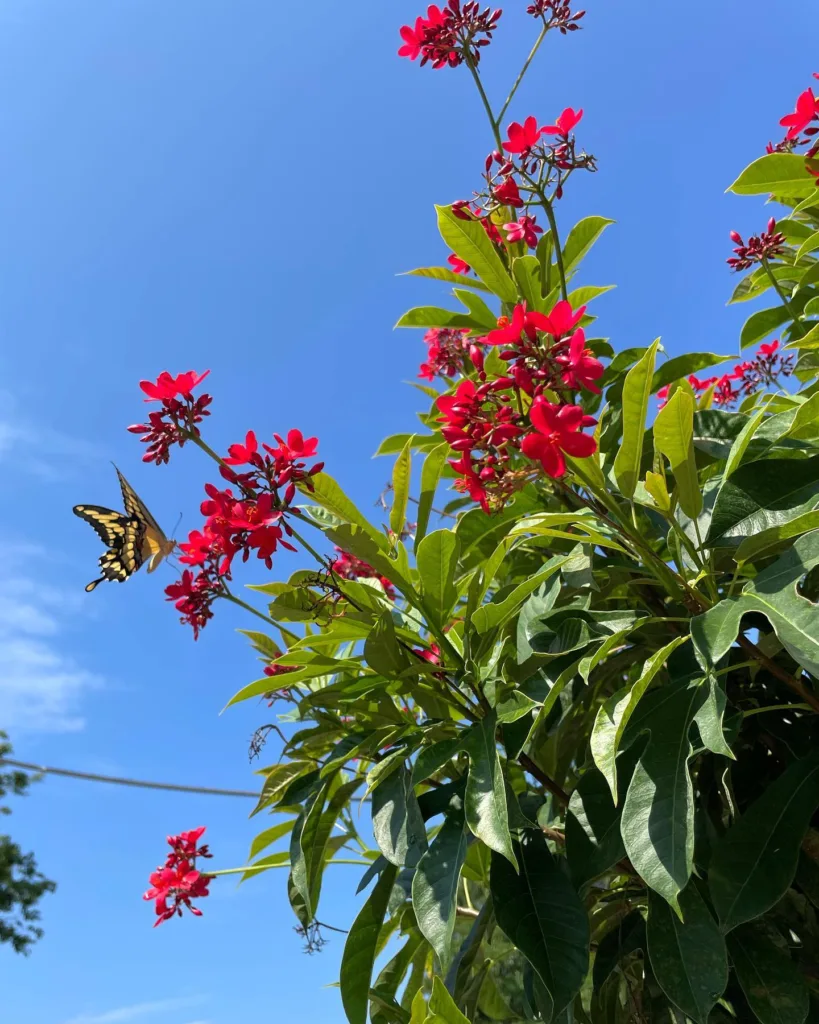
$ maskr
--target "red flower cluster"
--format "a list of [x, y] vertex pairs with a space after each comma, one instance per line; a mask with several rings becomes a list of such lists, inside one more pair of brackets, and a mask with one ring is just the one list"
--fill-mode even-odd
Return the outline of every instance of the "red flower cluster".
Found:
[[[756, 358], [736, 364], [733, 372], [701, 380], [692, 374], [686, 379], [698, 396], [713, 387], [713, 401], [716, 406], [732, 407], [740, 397], [755, 393], [763, 388], [778, 384], [780, 376], [788, 377], [793, 371], [794, 354], [784, 355], [780, 350], [780, 344], [777, 339], [770, 343], [760, 345]], [[667, 401], [671, 385], [666, 385], [657, 392], [657, 397], [662, 400], [659, 408], [663, 408]]]
[[353, 580], [361, 578], [368, 578], [377, 579], [381, 584], [387, 597], [393, 602], [397, 597], [393, 585], [389, 579], [377, 572], [371, 565], [336, 546], [337, 557], [330, 562], [329, 571], [344, 579]]
[[476, 66], [479, 62], [482, 48], [489, 44], [502, 12], [498, 9], [491, 13], [489, 8], [481, 11], [478, 3], [471, 0], [462, 4], [459, 0], [448, 0], [443, 9], [435, 5], [429, 6], [426, 18], [418, 17], [414, 26], [404, 26], [399, 30], [404, 43], [398, 51], [398, 55], [414, 61], [420, 56], [421, 67], [429, 61], [436, 70], [446, 66], [455, 67], [470, 59]]
[[542, 18], [546, 23], [548, 28], [557, 28], [564, 36], [567, 32], [579, 30], [580, 26], [576, 23], [584, 17], [586, 11], [572, 12], [570, 8], [570, 0], [535, 0], [527, 8], [527, 13], [535, 17]]
[[776, 230], [776, 221], [772, 216], [768, 222], [766, 231], [757, 236], [750, 236], [746, 245], [737, 231], [730, 231], [730, 238], [736, 245], [733, 251], [736, 255], [726, 260], [729, 266], [736, 271], [748, 269], [754, 264], [773, 259], [784, 254], [786, 241], [784, 235]]
[[213, 398], [205, 393], [195, 400], [191, 392], [208, 375], [209, 371], [200, 374], [190, 371], [174, 377], [167, 371], [163, 371], [155, 382], [144, 380], [140, 382], [140, 387], [147, 396], [146, 401], [159, 401], [162, 409], [149, 413], [148, 424], [136, 424], [126, 428], [132, 433], [141, 434], [140, 440], [149, 446], [143, 457], [143, 461], [160, 464], [169, 462], [171, 445], [178, 444], [181, 448], [191, 436], [199, 436], [198, 423], [209, 414], [207, 410]]
[[[285, 516], [299, 513], [291, 507], [299, 482], [310, 489], [310, 478], [324, 467], [318, 462], [308, 469], [305, 461], [315, 455], [318, 443], [316, 438], [305, 439], [299, 430], [291, 430], [285, 439], [275, 433], [276, 447], [262, 443], [263, 455], [255, 434], [249, 430], [244, 441], [230, 446], [227, 458], [221, 460], [220, 474], [237, 489], [237, 493], [230, 487], [222, 489], [209, 482], [205, 487], [207, 498], [200, 506], [206, 520], [201, 530], [193, 530], [181, 546], [180, 562], [198, 569], [196, 576], [186, 569], [178, 582], [167, 587], [165, 593], [182, 615], [182, 621], [192, 625], [195, 638], [213, 615], [212, 606], [215, 599], [224, 594], [223, 579], [230, 579], [234, 559], [239, 553], [246, 562], [252, 551], [271, 569], [273, 555], [280, 546], [290, 550], [296, 550], [284, 537], [293, 535]], [[235, 471], [238, 466], [249, 468], [242, 472]]]
[[194, 635], [197, 640], [201, 630], [213, 616], [212, 603], [224, 592], [217, 573], [201, 571], [194, 577], [191, 571], [186, 569], [177, 583], [171, 584], [165, 588], [166, 599], [174, 602], [174, 606], [181, 614], [181, 622], [191, 625]]
[[[462, 479], [455, 485], [481, 504], [485, 511], [502, 503], [527, 480], [530, 472], [515, 459], [519, 453], [539, 463], [548, 475], [557, 478], [566, 473], [565, 453], [582, 459], [596, 451], [596, 441], [581, 430], [597, 422], [572, 401], [575, 391], [582, 389], [600, 393], [594, 382], [604, 373], [604, 368], [585, 346], [585, 333], [577, 326], [585, 313], [585, 306], [574, 311], [568, 302], [560, 301], [548, 316], [518, 304], [509, 320], [503, 317], [485, 339], [486, 344], [504, 346], [499, 357], [511, 364], [507, 374], [488, 381], [482, 362], [478, 367], [480, 383], [468, 378], [461, 381], [453, 394], [441, 396], [437, 401], [444, 438], [460, 457], [449, 463]], [[557, 404], [544, 396], [546, 389], [564, 399]]]
[[466, 217], [480, 218], [492, 241], [500, 243], [495, 225], [484, 217], [501, 205], [518, 209], [539, 201], [539, 194], [552, 188], [554, 198], [561, 198], [564, 183], [570, 172], [580, 168], [592, 171], [596, 169], [594, 158], [584, 152], [578, 152], [575, 139], [572, 133], [583, 117], [583, 110], [566, 107], [551, 125], [540, 126], [534, 116], [529, 116], [522, 122], [512, 122], [507, 129], [507, 137], [500, 150], [491, 153], [486, 157], [484, 174], [488, 187], [482, 195], [483, 207], [472, 211], [465, 201], [452, 205], [457, 214], [459, 207]]
[[427, 360], [420, 365], [418, 377], [431, 381], [437, 376], [451, 377], [460, 372], [465, 372], [466, 360], [470, 358], [469, 354], [471, 345], [468, 339], [469, 328], [432, 328], [426, 332], [423, 340], [428, 345]]
[[155, 927], [176, 915], [182, 916], [182, 909], [185, 905], [195, 916], [201, 916], [202, 911], [192, 905], [192, 900], [209, 896], [208, 887], [212, 877], [201, 873], [195, 867], [196, 857], [211, 858], [207, 845], [196, 846], [206, 828], [202, 827], [175, 836], [169, 836], [167, 840], [172, 849], [166, 860], [164, 867], [160, 867], [150, 875], [150, 889], [144, 893], [143, 900], [154, 900], [157, 917]]

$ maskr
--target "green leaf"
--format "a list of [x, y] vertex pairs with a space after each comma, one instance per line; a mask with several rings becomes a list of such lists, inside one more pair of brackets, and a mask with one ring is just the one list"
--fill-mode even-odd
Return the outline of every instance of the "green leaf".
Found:
[[[333, 793], [331, 785], [326, 791], [332, 794], [326, 808], [322, 810], [323, 801], [317, 798], [307, 817], [299, 839], [306, 874], [307, 892], [302, 894], [305, 898], [305, 904], [311, 917], [315, 915], [318, 905], [328, 845], [339, 815], [363, 780], [357, 777], [341, 785]], [[295, 863], [293, 869], [295, 876]]]
[[707, 693], [703, 687], [682, 678], [658, 690], [634, 732], [650, 731], [650, 739], [633, 773], [624, 804], [621, 831], [629, 858], [645, 882], [671, 904], [675, 904], [677, 895], [687, 885], [693, 866], [694, 829], [693, 789], [688, 770], [688, 760], [692, 752], [689, 734], [691, 723]]
[[469, 1020], [460, 1012], [441, 979], [435, 975], [433, 979], [433, 987], [428, 1006], [428, 1014], [423, 1024], [470, 1024]]
[[615, 806], [618, 799], [617, 790], [616, 759], [621, 739], [631, 717], [643, 695], [674, 650], [687, 640], [688, 636], [683, 635], [676, 638], [652, 655], [645, 663], [642, 674], [634, 685], [627, 685], [607, 699], [598, 709], [590, 740], [590, 748], [594, 762], [608, 784]]
[[748, 421], [734, 441], [729, 454], [723, 474], [723, 482], [731, 476], [740, 465], [747, 449], [757, 429], [764, 418], [767, 411], [767, 405], [756, 412], [753, 416], [749, 417]]
[[438, 530], [424, 537], [418, 545], [416, 552], [416, 561], [426, 610], [432, 618], [435, 625], [441, 628], [449, 624], [450, 616], [458, 596], [455, 584], [455, 574], [457, 569], [460, 546], [459, 536], [449, 530]]
[[585, 909], [567, 877], [549, 851], [545, 838], [538, 832], [526, 832], [517, 848], [520, 870], [517, 874], [508, 861], [496, 854], [492, 856], [490, 886], [498, 924], [510, 940], [530, 962], [554, 1002], [552, 1021], [558, 1016], [579, 991], [587, 972], [589, 956], [589, 926]]
[[582, 775], [570, 798], [565, 831], [567, 860], [573, 882], [579, 888], [609, 869], [626, 855], [620, 832], [620, 815], [613, 802], [606, 779], [596, 768], [591, 768]]
[[748, 318], [742, 328], [740, 336], [740, 347], [743, 349], [760, 342], [780, 326], [791, 319], [789, 312], [783, 305], [773, 307], [755, 312]]
[[377, 884], [356, 918], [348, 935], [343, 952], [340, 973], [341, 998], [347, 1019], [351, 1024], [367, 1024], [368, 1001], [374, 961], [377, 952], [378, 942], [389, 900], [397, 874], [397, 866], [390, 865], [382, 871]]
[[410, 434], [402, 433], [393, 435], [383, 440], [373, 456], [394, 455], [400, 453], [408, 443], [413, 450], [424, 451], [431, 451], [441, 444], [440, 434]]
[[727, 935], [727, 946], [738, 980], [752, 1011], [761, 1024], [802, 1024], [809, 1012], [809, 993], [803, 977], [784, 948], [773, 942], [764, 929], [753, 925], [743, 925]]
[[443, 971], [447, 971], [452, 953], [452, 941], [456, 915], [456, 902], [461, 869], [466, 855], [467, 837], [464, 826], [464, 815], [463, 810], [447, 814], [440, 830], [418, 863], [412, 882], [412, 902], [419, 928], [438, 956]]
[[448, 267], [436, 266], [435, 267], [417, 268], [398, 276], [416, 276], [434, 279], [461, 286], [465, 286], [484, 291], [492, 291], [482, 282], [466, 275], [456, 273]]
[[397, 641], [392, 614], [387, 609], [380, 614], [364, 642], [364, 657], [369, 667], [374, 671], [388, 679], [400, 678], [404, 672], [411, 664], [409, 656]]
[[819, 804], [819, 752], [794, 762], [754, 802], [714, 847], [709, 867], [709, 890], [723, 930], [727, 933], [739, 925], [759, 917], [778, 902], [790, 885], [796, 872], [800, 847], [814, 812]]
[[[367, 520], [332, 477], [324, 473], [319, 473], [307, 479], [300, 489], [305, 495], [347, 523], [356, 525], [371, 537], [382, 550], [386, 548], [386, 541], [380, 531]], [[311, 486], [307, 486], [308, 481]]]
[[702, 511], [703, 503], [694, 455], [693, 438], [693, 420], [695, 403], [692, 397], [681, 389], [676, 391], [657, 416], [653, 427], [654, 447], [668, 458], [677, 486], [677, 495], [682, 511], [692, 519], [697, 519]]
[[468, 308], [471, 319], [486, 330], [494, 330], [497, 326], [498, 316], [480, 297], [461, 289], [454, 289], [453, 294]]
[[448, 456], [451, 450], [448, 444], [444, 442], [431, 450], [425, 459], [421, 472], [420, 495], [418, 506], [415, 539], [415, 551], [424, 538], [427, 530], [437, 487]]
[[765, 459], [740, 466], [722, 486], [717, 497], [705, 542], [706, 546], [733, 546], [741, 540], [776, 526], [783, 525], [811, 510], [819, 501], [819, 455], [806, 459]]
[[787, 541], [819, 528], [819, 511], [810, 511], [794, 518], [790, 522], [775, 526], [744, 539], [734, 553], [735, 560], [739, 563], [750, 561], [770, 553], [782, 544]]
[[808, 237], [800, 246], [797, 252], [796, 257], [797, 262], [809, 253], [818, 249], [819, 249], [819, 231], [816, 231]]
[[570, 230], [563, 247], [563, 257], [564, 273], [567, 280], [573, 275], [582, 260], [607, 226], [611, 225], [615, 221], [596, 215], [583, 218]]
[[495, 740], [497, 717], [494, 711], [471, 727], [466, 734], [464, 747], [468, 752], [470, 760], [470, 769], [467, 779], [465, 798], [466, 821], [471, 832], [491, 849], [505, 857], [516, 867], [516, 862], [510, 835], [505, 784]]
[[455, 215], [450, 207], [436, 206], [439, 230], [444, 241], [452, 251], [471, 266], [480, 280], [496, 295], [504, 301], [514, 303], [517, 299], [517, 291], [499, 256], [482, 225], [478, 221], [461, 219]]
[[394, 534], [399, 535], [404, 527], [406, 520], [406, 513], [409, 493], [411, 470], [411, 450], [408, 443], [398, 457], [394, 467], [392, 481], [393, 499], [390, 514], [390, 527]]
[[651, 393], [655, 394], [663, 387], [697, 372], [720, 363], [733, 357], [711, 353], [693, 352], [673, 357], [661, 365], [654, 373], [651, 384]]
[[251, 860], [259, 854], [263, 850], [278, 840], [291, 832], [294, 824], [292, 820], [288, 820], [265, 830], [256, 836], [252, 842], [248, 859]]
[[544, 567], [531, 577], [514, 588], [506, 597], [499, 601], [493, 601], [480, 607], [473, 613], [471, 621], [473, 627], [479, 634], [483, 634], [494, 628], [498, 628], [511, 618], [526, 598], [555, 573], [565, 562], [565, 557], [556, 557], [549, 560]]
[[643, 441], [656, 354], [659, 344], [659, 339], [654, 341], [645, 354], [627, 374], [623, 384], [622, 404], [623, 414], [623, 439], [614, 462], [614, 472], [622, 494], [629, 499], [633, 497], [638, 481], [643, 448]]
[[462, 313], [458, 313], [441, 307], [432, 306], [414, 307], [399, 318], [395, 326], [396, 328], [433, 327], [443, 328], [470, 327], [469, 318]]
[[779, 640], [796, 661], [815, 676], [819, 676], [819, 607], [797, 590], [800, 580], [819, 563], [819, 531], [814, 531], [799, 538], [785, 554], [744, 586], [739, 598], [724, 600], [702, 615], [692, 619], [692, 634], [701, 663], [713, 665], [728, 651], [738, 633], [742, 615], [750, 611], [758, 611], [765, 615], [773, 627]]
[[541, 270], [539, 262], [535, 256], [526, 255], [512, 260], [512, 272], [521, 294], [526, 302], [528, 309], [541, 312], [546, 312], [541, 292]]
[[518, 617], [516, 631], [516, 648], [518, 664], [522, 664], [533, 655], [534, 651], [530, 643], [530, 638], [538, 632], [537, 623], [553, 609], [560, 592], [560, 576], [554, 575], [545, 583], [541, 584], [535, 592], [525, 601]]
[[814, 185], [814, 180], [806, 171], [804, 155], [792, 153], [776, 153], [762, 156], [747, 166], [728, 190], [738, 195], [757, 195], [773, 193], [783, 196], [798, 196], [810, 193]]
[[728, 982], [728, 966], [725, 942], [712, 916], [695, 886], [692, 882], [678, 897], [683, 920], [662, 900], [653, 893], [649, 893], [649, 911], [647, 925], [647, 941], [652, 970], [658, 983], [670, 1000], [697, 1024], [707, 1024], [710, 1011], [722, 995]]
[[427, 842], [425, 827], [412, 783], [411, 774], [402, 764], [399, 770], [391, 773], [372, 790], [372, 815], [373, 833], [379, 849], [383, 855], [392, 865], [414, 867], [426, 849]]
[[600, 989], [616, 966], [627, 956], [639, 949], [645, 952], [647, 947], [645, 921], [639, 912], [635, 911], [629, 914], [599, 942], [595, 957], [593, 971], [593, 981], [595, 989]]

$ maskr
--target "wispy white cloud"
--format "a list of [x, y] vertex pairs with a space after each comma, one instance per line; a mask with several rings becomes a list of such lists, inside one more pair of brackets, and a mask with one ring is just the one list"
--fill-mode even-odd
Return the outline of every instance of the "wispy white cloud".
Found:
[[102, 449], [94, 443], [84, 439], [71, 436], [62, 430], [55, 430], [26, 418], [11, 394], [0, 390], [0, 460], [13, 454], [15, 465], [48, 482], [70, 478], [78, 464], [94, 463], [103, 457]]
[[[140, 1003], [113, 1009], [97, 1014], [82, 1014], [64, 1022], [64, 1024], [121, 1024], [125, 1022], [136, 1021], [149, 1016], [187, 1008], [200, 1004], [207, 998], [202, 995], [179, 997]], [[208, 1024], [208, 1021], [196, 1021], [191, 1024]]]
[[68, 615], [77, 610], [77, 597], [51, 586], [40, 586], [32, 576], [14, 574], [14, 566], [19, 563], [20, 546], [10, 549], [4, 546], [2, 553], [5, 566], [11, 574], [0, 581], [0, 722], [18, 734], [26, 732], [71, 732], [81, 730], [85, 723], [79, 711], [80, 698], [87, 692], [102, 685], [102, 680], [75, 663], [63, 650], [58, 638]]

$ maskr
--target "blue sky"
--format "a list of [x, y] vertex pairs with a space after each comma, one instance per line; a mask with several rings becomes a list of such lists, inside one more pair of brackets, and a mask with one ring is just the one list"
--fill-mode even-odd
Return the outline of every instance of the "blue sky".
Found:
[[[464, 197], [476, 186], [490, 142], [467, 73], [423, 69], [397, 58], [398, 27], [419, 13], [413, 3], [364, 0], [347, 13], [330, 0], [303, 3], [128, 0], [118, 3], [9, 0], [0, 7], [0, 225], [0, 453], [6, 498], [0, 507], [0, 725], [11, 732], [19, 758], [92, 771], [221, 787], [254, 788], [246, 745], [264, 710], [251, 702], [218, 716], [227, 698], [257, 674], [230, 609], [221, 612], [196, 645], [162, 600], [170, 569], [84, 595], [99, 552], [93, 533], [70, 514], [75, 502], [116, 503], [115, 460], [169, 530], [182, 511], [186, 530], [196, 525], [200, 487], [212, 474], [197, 452], [185, 449], [163, 468], [141, 466], [139, 446], [123, 428], [144, 414], [136, 381], [159, 372], [210, 368], [215, 400], [207, 437], [219, 449], [251, 429], [266, 434], [296, 426], [319, 437], [327, 469], [367, 508], [390, 477], [389, 463], [369, 458], [384, 435], [410, 428], [421, 397], [407, 386], [424, 352], [419, 333], [391, 331], [398, 316], [411, 305], [444, 300], [444, 287], [394, 275], [445, 259], [431, 205]], [[736, 173], [781, 134], [777, 122], [817, 69], [809, 0], [773, 9], [761, 0], [716, 4], [690, 17], [682, 5], [590, 4], [582, 34], [552, 38], [510, 115], [548, 121], [566, 105], [586, 108], [578, 139], [599, 159], [600, 173], [581, 177], [558, 211], [563, 231], [586, 213], [617, 219], [587, 263], [583, 282], [619, 286], [596, 303], [602, 330], [619, 350], [663, 336], [667, 350], [732, 352], [748, 307], [724, 307], [733, 282], [724, 264], [731, 227], [745, 234], [763, 227], [768, 215], [756, 201], [723, 195]], [[342, 942], [310, 959], [294, 934], [281, 873], [270, 873], [238, 889], [231, 880], [215, 885], [203, 916], [153, 929], [151, 909], [139, 899], [169, 832], [206, 823], [218, 867], [241, 864], [259, 823], [241, 800], [156, 793], [51, 778], [15, 806], [12, 831], [60, 887], [44, 904], [45, 938], [27, 961], [0, 947], [4, 1012], [16, 1024], [232, 1024], [241, 1019], [344, 1021], [333, 983]], [[504, 94], [535, 33], [523, 0], [510, 3], [483, 64], [490, 94]], [[342, 926], [354, 917], [357, 868], [337, 868], [320, 917]], [[264, 572], [249, 566], [242, 580], [260, 582]]]

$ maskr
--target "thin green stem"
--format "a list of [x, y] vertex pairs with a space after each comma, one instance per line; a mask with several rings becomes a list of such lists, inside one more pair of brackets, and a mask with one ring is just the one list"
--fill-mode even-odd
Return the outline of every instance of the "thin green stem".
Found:
[[272, 625], [294, 640], [300, 639], [297, 634], [293, 633], [285, 628], [275, 620], [260, 611], [248, 603], [237, 597], [225, 587], [225, 592], [220, 596], [253, 614], [264, 621], [267, 625]]
[[747, 711], [742, 712], [744, 718], [759, 714], [773, 711], [800, 710], [812, 711], [810, 705], [803, 703], [791, 703], [787, 704], [780, 704], [751, 709]]
[[499, 125], [493, 114], [491, 106], [485, 91], [477, 68], [469, 52], [465, 50], [464, 54], [466, 63], [476, 85], [488, 118], [498, 151], [503, 149], [501, 136], [499, 130]]
[[561, 295], [564, 300], [568, 300], [567, 284], [561, 246], [558, 231], [556, 219], [551, 202], [542, 190], [539, 193], [539, 197], [548, 219], [551, 231], [561, 289]]
[[763, 257], [761, 262], [773, 287], [792, 320], [798, 323], [802, 324], [802, 316], [795, 311], [772, 271], [769, 261]]
[[218, 464], [222, 467], [230, 469], [221, 457], [198, 435], [190, 431], [186, 431], [187, 438], [195, 444]]
[[537, 53], [548, 31], [548, 26], [544, 20], [543, 27], [510, 92], [497, 117], [497, 124], [499, 125], [512, 101], [517, 90], [523, 80], [530, 65]]

